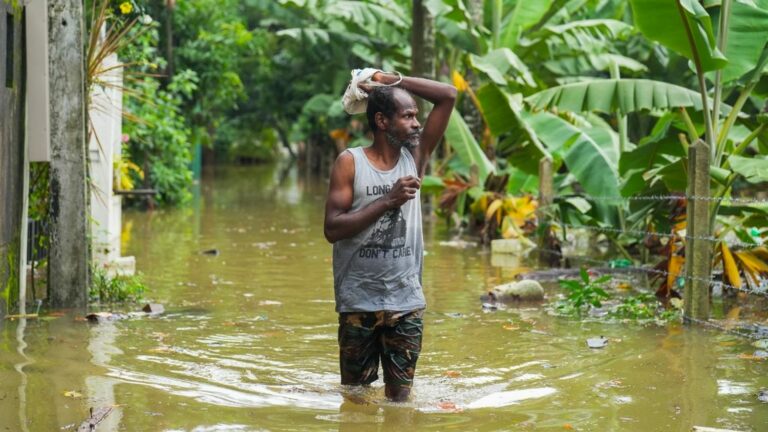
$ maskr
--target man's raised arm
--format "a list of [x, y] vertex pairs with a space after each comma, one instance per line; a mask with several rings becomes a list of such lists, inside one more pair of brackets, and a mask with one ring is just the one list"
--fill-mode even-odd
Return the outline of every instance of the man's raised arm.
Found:
[[[456, 88], [451, 85], [423, 78], [403, 77], [398, 86], [428, 101], [434, 105], [424, 125], [419, 146], [413, 150], [414, 157], [416, 161], [419, 177], [423, 177], [431, 155], [443, 136], [452, 113], [457, 93]], [[399, 80], [399, 75], [379, 72], [373, 75], [372, 80], [386, 84], [393, 84]]]

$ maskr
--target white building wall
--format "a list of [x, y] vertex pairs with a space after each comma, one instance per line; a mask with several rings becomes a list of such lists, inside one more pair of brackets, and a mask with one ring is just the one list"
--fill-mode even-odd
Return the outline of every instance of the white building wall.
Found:
[[50, 162], [49, 80], [48, 53], [48, 0], [31, 0], [26, 4], [25, 19], [26, 29], [27, 89], [27, 137], [29, 162]]
[[[90, 160], [92, 233], [93, 258], [96, 264], [124, 274], [134, 272], [135, 265], [132, 257], [121, 257], [120, 239], [121, 227], [121, 197], [114, 194], [114, 172], [115, 162], [121, 159], [122, 131], [122, 69], [116, 68], [100, 77], [102, 83], [95, 85], [90, 95], [89, 110], [90, 121], [89, 130], [89, 156]], [[117, 55], [113, 54], [105, 59], [103, 68], [108, 69], [118, 65]]]

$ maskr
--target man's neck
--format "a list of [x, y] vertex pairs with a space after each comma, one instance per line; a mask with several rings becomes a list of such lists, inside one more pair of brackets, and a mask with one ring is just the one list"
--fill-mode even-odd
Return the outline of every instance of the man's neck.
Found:
[[382, 133], [376, 133], [373, 142], [372, 146], [366, 149], [366, 154], [368, 158], [377, 168], [387, 170], [394, 168], [398, 161], [400, 156], [401, 150], [388, 142], [386, 136]]

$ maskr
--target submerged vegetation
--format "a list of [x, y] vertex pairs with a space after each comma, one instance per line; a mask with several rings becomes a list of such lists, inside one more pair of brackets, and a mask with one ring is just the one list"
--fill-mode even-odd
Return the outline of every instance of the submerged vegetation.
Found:
[[89, 290], [89, 297], [92, 302], [97, 302], [101, 304], [105, 304], [138, 302], [142, 300], [146, 289], [143, 279], [141, 275], [122, 275], [120, 274], [110, 275], [105, 268], [95, 267], [92, 270], [92, 277], [91, 286]]
[[561, 299], [554, 302], [552, 306], [554, 311], [560, 315], [580, 317], [586, 315], [611, 319], [652, 320], [666, 321], [677, 320], [681, 318], [680, 309], [683, 302], [678, 298], [672, 298], [665, 304], [660, 301], [658, 297], [650, 293], [642, 292], [634, 294], [622, 293], [615, 288], [630, 287], [627, 282], [614, 280], [611, 275], [594, 276], [587, 268], [581, 267], [578, 279], [559, 279], [558, 284], [565, 290], [565, 294]]

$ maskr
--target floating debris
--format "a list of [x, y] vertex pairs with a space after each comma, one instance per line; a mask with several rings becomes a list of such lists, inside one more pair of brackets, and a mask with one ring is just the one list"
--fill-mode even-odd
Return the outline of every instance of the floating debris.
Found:
[[477, 242], [467, 241], [459, 239], [457, 240], [445, 241], [441, 241], [438, 243], [440, 246], [457, 248], [461, 249], [471, 248], [479, 246]]
[[544, 290], [540, 283], [535, 280], [522, 280], [497, 286], [488, 292], [487, 298], [482, 297], [483, 300], [489, 300], [495, 302], [535, 301], [539, 301], [543, 299], [544, 295]]
[[761, 402], [768, 403], [768, 389], [761, 389], [758, 393], [757, 397]]
[[66, 397], [77, 399], [81, 398], [84, 396], [82, 394], [74, 390], [70, 390], [72, 391], [66, 391], [62, 394]]
[[599, 336], [601, 337], [594, 338], [590, 338], [586, 341], [589, 348], [594, 349], [600, 349], [606, 347], [608, 343], [608, 339], [603, 336]]
[[282, 302], [278, 301], [270, 300], [261, 300], [263, 301], [259, 301], [258, 305], [261, 306], [281, 305], [282, 305]]
[[161, 314], [165, 312], [164, 307], [162, 304], [157, 304], [147, 303], [142, 309], [142, 311], [151, 314], [155, 315], [156, 314]]
[[217, 256], [221, 253], [220, 252], [218, 249], [214, 248], [212, 249], [204, 250], [200, 252], [201, 255], [216, 256]]

